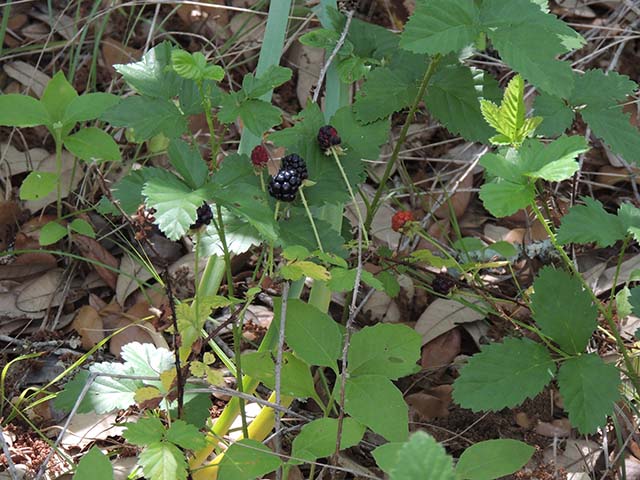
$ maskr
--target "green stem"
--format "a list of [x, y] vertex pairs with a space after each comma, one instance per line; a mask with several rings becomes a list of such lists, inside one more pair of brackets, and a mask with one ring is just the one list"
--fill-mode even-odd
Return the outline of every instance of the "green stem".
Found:
[[366, 246], [370, 245], [369, 244], [369, 240], [367, 232], [364, 228], [364, 222], [360, 208], [358, 204], [352, 188], [350, 184], [347, 176], [337, 154], [335, 148], [330, 148], [331, 152], [335, 160], [346, 186], [348, 190], [356, 212], [359, 223], [363, 229], [364, 241]]
[[62, 180], [61, 176], [62, 172], [62, 145], [63, 143], [60, 137], [60, 131], [57, 129], [55, 133], [56, 166], [57, 184], [56, 183], [57, 198], [56, 206], [57, 218], [61, 218], [62, 214], [62, 193], [61, 184]]
[[436, 70], [441, 58], [439, 54], [433, 56], [422, 80], [416, 96], [407, 115], [407, 117], [395, 145], [391, 156], [388, 162], [374, 197], [371, 203], [371, 208], [368, 210], [364, 228], [364, 232], [370, 229], [371, 223], [379, 205], [383, 191], [390, 176], [393, 168], [398, 158], [401, 149], [406, 139], [410, 125], [412, 124], [416, 112], [427, 90], [428, 85]]
[[[605, 319], [614, 337], [616, 344], [622, 355], [626, 369], [630, 373], [635, 372], [630, 356], [610, 311], [604, 307], [602, 303], [591, 289], [582, 275], [577, 269], [574, 263], [558, 242], [554, 232], [549, 225], [536, 203], [532, 201], [531, 206], [537, 219], [543, 226], [550, 239], [551, 243], [559, 253], [565, 264], [574, 275], [581, 283], [583, 287], [588, 293], [597, 307], [600, 313]], [[636, 394], [640, 394], [640, 383], [636, 374], [627, 375], [634, 387]]]
[[615, 295], [615, 290], [618, 283], [619, 276], [621, 269], [623, 261], [624, 255], [627, 249], [632, 238], [631, 235], [627, 235], [624, 239], [621, 249], [619, 254], [610, 294], [609, 305], [609, 313], [613, 318], [613, 313], [615, 302], [614, 303]]
[[306, 212], [309, 219], [318, 247], [321, 252], [324, 252], [318, 231], [317, 229], [306, 200], [303, 189], [300, 189], [299, 192]]

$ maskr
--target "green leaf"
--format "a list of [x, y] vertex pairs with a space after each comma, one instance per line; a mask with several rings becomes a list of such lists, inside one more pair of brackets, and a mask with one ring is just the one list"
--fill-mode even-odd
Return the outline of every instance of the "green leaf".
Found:
[[128, 214], [133, 214], [143, 202], [142, 191], [144, 185], [147, 180], [158, 173], [161, 169], [149, 167], [144, 167], [137, 170], [133, 170], [127, 175], [113, 185], [112, 192], [114, 199], [118, 201], [123, 211]]
[[[340, 357], [342, 350], [342, 334], [339, 326], [330, 316], [311, 305], [296, 299], [289, 299], [287, 303], [285, 335], [288, 344], [300, 358], [310, 365], [321, 366], [326, 366], [337, 370], [336, 360]], [[280, 319], [281, 307], [279, 303], [274, 310], [274, 318]]]
[[527, 141], [524, 147], [534, 147], [521, 149], [523, 167], [531, 171], [526, 175], [533, 178], [540, 178], [549, 181], [560, 181], [568, 179], [579, 169], [579, 165], [576, 159], [580, 154], [589, 150], [589, 146], [584, 137], [578, 136], [563, 136], [544, 147], [541, 142], [534, 140]]
[[425, 472], [429, 472], [428, 475], [429, 480], [454, 480], [456, 477], [454, 471], [452, 458], [446, 454], [445, 448], [432, 437], [426, 433], [421, 431], [416, 431], [411, 437], [399, 450], [397, 456], [397, 463], [391, 470], [389, 476], [389, 480], [415, 480], [419, 478], [424, 478]]
[[616, 312], [619, 318], [622, 319], [626, 317], [632, 313], [633, 307], [629, 300], [631, 295], [630, 289], [626, 286], [620, 290], [616, 293], [615, 298], [615, 302]]
[[497, 411], [506, 407], [511, 408], [540, 393], [553, 377], [556, 367], [546, 348], [528, 339], [507, 338], [503, 343], [492, 344], [482, 348], [481, 352], [474, 355], [462, 369], [459, 377], [454, 384], [453, 398], [462, 407], [476, 411]]
[[484, 206], [490, 213], [496, 217], [503, 217], [511, 215], [519, 210], [529, 206], [535, 199], [535, 190], [533, 185], [524, 185], [503, 181], [487, 183], [481, 187], [479, 196], [483, 202]]
[[528, 0], [514, 0], [507, 2], [500, 0], [485, 0], [481, 6], [481, 20], [483, 28], [504, 61], [527, 80], [541, 90], [550, 94], [566, 98], [570, 95], [573, 88], [573, 76], [570, 64], [556, 59], [559, 54], [578, 48], [584, 43], [582, 37], [563, 22], [552, 15], [542, 12], [538, 6]]
[[83, 455], [78, 465], [73, 477], [73, 480], [83, 480], [90, 478], [93, 480], [113, 480], [113, 467], [107, 456], [102, 453], [98, 447], [94, 446], [88, 452]]
[[207, 181], [209, 173], [208, 167], [201, 155], [197, 147], [192, 146], [180, 139], [175, 139], [170, 142], [168, 149], [169, 160], [179, 174], [191, 188], [196, 189], [203, 185]]
[[63, 115], [62, 122], [71, 125], [76, 123], [95, 119], [101, 116], [103, 112], [117, 104], [120, 100], [118, 96], [107, 93], [91, 93], [75, 97], [68, 105]]
[[303, 45], [316, 48], [333, 49], [339, 40], [340, 34], [334, 30], [320, 28], [309, 31], [299, 38], [299, 42]]
[[[345, 387], [345, 411], [356, 420], [390, 441], [405, 441], [408, 436], [408, 408], [401, 393], [390, 380], [383, 376], [377, 375], [362, 375], [348, 378]], [[384, 414], [381, 414], [381, 405], [384, 405]], [[335, 388], [340, 388], [338, 383]]]
[[258, 136], [273, 127], [280, 124], [282, 120], [281, 111], [270, 103], [262, 100], [254, 99], [250, 99], [241, 104], [238, 113], [243, 122], [245, 127]]
[[197, 450], [205, 447], [207, 444], [204, 434], [201, 433], [198, 428], [193, 425], [189, 424], [182, 420], [178, 419], [173, 421], [170, 427], [166, 433], [166, 439], [182, 448], [192, 450]]
[[512, 244], [506, 241], [499, 241], [490, 245], [486, 250], [494, 252], [506, 259], [509, 259], [517, 255], [518, 255], [518, 249]]
[[356, 101], [353, 108], [359, 121], [366, 124], [385, 118], [395, 112], [407, 107], [414, 99], [417, 93], [417, 86], [415, 82], [409, 82], [402, 76], [401, 72], [395, 71], [391, 68], [384, 67], [374, 69], [368, 76], [366, 82], [356, 95]]
[[602, 204], [597, 200], [585, 196], [583, 199], [585, 205], [574, 205], [562, 219], [557, 234], [557, 239], [559, 243], [563, 245], [571, 243], [589, 243], [594, 242], [601, 247], [607, 247], [624, 238], [626, 234], [626, 230], [618, 217], [605, 211]]
[[301, 261], [295, 261], [281, 266], [280, 271], [280, 275], [286, 279], [296, 281], [308, 277], [315, 280], [324, 281], [329, 280], [331, 276], [328, 270], [323, 266], [313, 262], [303, 260]]
[[400, 292], [401, 288], [399, 283], [396, 277], [388, 271], [384, 270], [376, 275], [376, 279], [382, 283], [385, 293], [394, 299]]
[[623, 203], [618, 210], [617, 215], [623, 227], [627, 233], [632, 235], [636, 241], [640, 241], [640, 210], [631, 204], [629, 203]]
[[246, 74], [243, 78], [242, 89], [247, 98], [257, 99], [270, 92], [275, 88], [289, 81], [292, 76], [292, 70], [278, 65], [272, 65], [257, 78], [252, 73]]
[[455, 63], [442, 67], [436, 72], [428, 88], [425, 100], [430, 112], [452, 133], [459, 134], [469, 141], [486, 141], [493, 132], [483, 120], [480, 99], [485, 98], [495, 99], [494, 93], [497, 88], [497, 82], [488, 74], [479, 72], [476, 76], [469, 67]]
[[95, 127], [89, 127], [81, 129], [73, 135], [67, 136], [64, 140], [64, 145], [67, 150], [80, 159], [87, 161], [95, 161], [99, 162], [106, 161], [121, 161], [121, 156], [119, 148], [111, 136], [102, 130]]
[[145, 476], [152, 480], [186, 480], [187, 476], [187, 464], [183, 453], [173, 444], [166, 442], [155, 442], [150, 444], [143, 450], [139, 456], [139, 462], [143, 469]]
[[268, 473], [273, 471], [280, 467], [281, 461], [270, 449], [259, 442], [251, 439], [242, 439], [233, 443], [225, 453], [219, 467], [218, 478], [228, 480], [242, 480], [253, 479], [261, 477]]
[[[523, 160], [518, 150], [514, 148], [510, 148], [505, 151], [499, 151], [499, 153], [488, 153], [482, 156], [479, 163], [485, 168], [489, 178], [496, 177], [518, 184], [525, 184], [528, 180], [523, 176], [526, 171]], [[529, 141], [527, 140], [520, 151], [526, 152]]]
[[638, 85], [627, 76], [613, 71], [607, 73], [600, 69], [591, 69], [580, 75], [576, 75], [575, 82], [575, 88], [570, 98], [570, 103], [576, 106], [586, 105], [594, 107], [610, 107], [618, 103], [623, 101], [637, 89]]
[[404, 442], [390, 442], [373, 449], [372, 454], [377, 464], [383, 472], [389, 474], [396, 465], [398, 461], [398, 454], [400, 450], [405, 444]]
[[533, 285], [534, 291], [531, 302], [533, 317], [543, 333], [556, 342], [565, 352], [575, 354], [583, 352], [593, 332], [597, 326], [597, 308], [592, 303], [591, 296], [584, 290], [580, 281], [569, 273], [549, 267], [544, 267], [540, 272]]
[[[338, 420], [333, 418], [319, 418], [305, 425], [293, 440], [290, 464], [300, 464], [314, 461], [319, 458], [329, 457], [335, 452], [338, 429]], [[341, 439], [340, 446], [341, 450], [357, 445], [361, 441], [365, 431], [365, 427], [351, 418], [344, 418], [341, 433]]]
[[121, 356], [125, 361], [126, 366], [136, 372], [135, 375], [142, 376], [158, 376], [163, 372], [175, 368], [173, 353], [166, 349], [156, 347], [152, 344], [146, 343], [132, 342], [123, 346], [121, 352]]
[[[351, 106], [346, 106], [339, 109], [331, 119], [329, 123], [337, 129], [342, 140], [342, 144], [348, 149], [355, 150], [362, 159], [377, 159], [382, 145], [388, 141], [390, 125], [390, 121], [386, 119], [363, 125], [357, 121], [355, 112]], [[332, 161], [331, 156], [325, 161]]]
[[416, 363], [419, 359], [422, 345], [421, 337], [415, 330], [403, 325], [387, 324], [379, 324], [371, 327], [366, 327], [352, 336], [348, 357], [348, 368], [350, 375], [361, 375], [370, 374], [381, 375], [393, 380], [416, 372], [420, 370]]
[[53, 221], [48, 223], [43, 226], [40, 232], [39, 242], [41, 246], [46, 246], [54, 244], [63, 238], [68, 234], [68, 229], [64, 226], [57, 222]]
[[144, 54], [141, 61], [127, 64], [114, 65], [114, 68], [124, 77], [125, 81], [139, 93], [146, 96], [168, 99], [176, 95], [182, 81], [174, 71], [170, 68], [171, 62], [171, 55], [173, 48], [170, 42], [166, 41], [157, 45]]
[[597, 108], [588, 106], [581, 111], [581, 115], [591, 128], [594, 134], [603, 140], [612, 151], [620, 155], [629, 162], [636, 163], [640, 162], [640, 133], [637, 128], [630, 123], [630, 113], [623, 113], [622, 107]]
[[483, 441], [475, 444], [466, 449], [460, 457], [456, 465], [456, 476], [461, 479], [480, 480], [491, 480], [512, 474], [524, 466], [535, 452], [535, 448], [522, 442], [511, 439], [496, 439]]
[[567, 105], [565, 101], [558, 97], [543, 92], [535, 98], [534, 107], [535, 114], [543, 118], [543, 120], [538, 129], [538, 133], [546, 137], [550, 137], [558, 135], [565, 132], [572, 125], [574, 117], [574, 113], [571, 107]]
[[224, 77], [224, 69], [217, 65], [208, 65], [206, 57], [200, 52], [191, 53], [178, 49], [174, 49], [171, 54], [171, 58], [173, 70], [181, 77], [198, 82], [205, 80], [221, 81]]
[[170, 172], [163, 172], [162, 174], [147, 181], [144, 186], [143, 193], [146, 198], [145, 202], [148, 207], [157, 209], [155, 215], [156, 223], [164, 234], [171, 240], [176, 240], [186, 233], [190, 225], [195, 222], [197, 216], [196, 209], [202, 205], [206, 197], [204, 191], [200, 190], [193, 191]]
[[400, 47], [416, 53], [439, 54], [445, 54], [458, 51], [474, 41], [480, 32], [479, 17], [479, 12], [473, 0], [459, 0], [454, 3], [447, 0], [429, 0], [417, 4], [414, 12], [405, 26], [400, 41]]
[[0, 125], [4, 126], [27, 127], [32, 127], [52, 123], [47, 111], [43, 104], [38, 100], [27, 95], [15, 94], [4, 94], [0, 96]]
[[73, 231], [91, 238], [95, 238], [95, 233], [90, 223], [83, 219], [76, 218], [69, 224], [69, 228]]
[[47, 111], [52, 124], [62, 121], [66, 110], [73, 100], [77, 98], [78, 94], [71, 84], [67, 80], [63, 72], [59, 70], [48, 83], [42, 95], [41, 102]]
[[126, 428], [122, 435], [131, 444], [143, 447], [152, 443], [161, 441], [165, 433], [165, 427], [159, 418], [155, 417], [144, 417], [135, 422], [128, 422], [124, 424]]
[[[234, 215], [223, 209], [222, 214], [224, 226], [225, 238], [227, 245], [228, 251], [232, 254], [236, 255], [247, 251], [254, 246], [259, 246], [263, 241], [260, 234], [245, 218]], [[199, 253], [204, 258], [213, 255], [224, 256], [224, 251], [221, 240], [214, 224], [209, 224], [204, 231], [200, 233]]]
[[105, 111], [100, 118], [115, 126], [122, 127], [129, 127], [134, 129], [136, 140], [141, 141], [146, 140], [160, 133], [170, 138], [176, 138], [186, 131], [187, 125], [186, 119], [172, 101], [160, 98], [153, 98], [141, 96], [132, 96], [124, 99], [119, 103]]
[[628, 300], [631, 305], [633, 313], [637, 315], [640, 313], [640, 286], [637, 286], [630, 289], [630, 295]]
[[605, 364], [600, 357], [594, 354], [589, 354], [570, 359], [564, 362], [560, 368], [558, 375], [558, 384], [564, 403], [564, 408], [568, 412], [570, 422], [583, 434], [595, 433], [598, 427], [604, 427], [606, 423], [606, 417], [613, 414], [615, 403], [620, 399], [620, 375], [614, 364]]
[[46, 172], [32, 171], [27, 176], [22, 183], [19, 194], [21, 200], [37, 200], [48, 195], [50, 193], [55, 190], [58, 180], [58, 175], [51, 172]]
[[[289, 352], [284, 352], [281, 374], [281, 391], [283, 394], [301, 398], [316, 398], [317, 396], [314, 386], [314, 382], [311, 374], [309, 365]], [[273, 358], [271, 352], [251, 352], [242, 356], [242, 367], [244, 372], [251, 377], [259, 380], [267, 387], [273, 390], [275, 389], [275, 363]]]

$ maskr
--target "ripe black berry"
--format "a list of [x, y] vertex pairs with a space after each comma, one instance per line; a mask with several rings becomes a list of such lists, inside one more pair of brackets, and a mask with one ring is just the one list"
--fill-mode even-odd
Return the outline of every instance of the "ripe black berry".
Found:
[[341, 143], [341, 139], [337, 131], [333, 126], [329, 125], [325, 125], [319, 129], [318, 133], [317, 138], [320, 148], [324, 151], [328, 151], [331, 147], [339, 145]]
[[308, 173], [306, 163], [303, 158], [296, 154], [291, 154], [282, 158], [282, 169], [294, 170], [302, 181], [306, 180], [308, 177]]
[[205, 225], [209, 225], [213, 218], [213, 214], [209, 204], [205, 202], [197, 209], [197, 218], [195, 222], [190, 227], [190, 229], [197, 229]]
[[279, 201], [291, 202], [294, 200], [302, 182], [301, 178], [296, 171], [292, 169], [282, 168], [276, 175], [271, 178], [268, 188], [269, 194]]
[[438, 273], [434, 278], [431, 285], [434, 292], [438, 293], [442, 295], [447, 295], [456, 284], [455, 280], [450, 276], [446, 274], [442, 273]]

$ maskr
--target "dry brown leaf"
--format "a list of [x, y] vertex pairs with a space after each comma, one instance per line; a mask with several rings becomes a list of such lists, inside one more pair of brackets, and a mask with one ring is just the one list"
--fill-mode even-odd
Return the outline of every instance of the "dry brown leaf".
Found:
[[[87, 258], [99, 263], [91, 263], [91, 265], [102, 279], [106, 282], [108, 286], [115, 290], [117, 283], [117, 272], [114, 270], [118, 268], [118, 261], [98, 242], [94, 239], [83, 235], [74, 234], [72, 238], [74, 243], [77, 245], [82, 255]], [[112, 269], [107, 268], [101, 264], [111, 267]]]
[[[202, 4], [194, 5], [187, 4], [178, 7], [177, 14], [185, 24], [190, 25], [211, 19], [215, 20], [216, 24], [223, 26], [228, 23], [228, 11], [224, 8], [213, 7], [208, 7]], [[206, 0], [202, 3], [208, 3], [218, 5], [225, 6], [225, 0]]]
[[141, 284], [152, 278], [152, 275], [142, 262], [127, 255], [124, 255], [120, 263], [119, 272], [116, 285], [116, 299], [119, 304], [123, 305], [129, 295], [138, 289]]
[[448, 408], [449, 404], [441, 399], [429, 394], [420, 392], [408, 395], [405, 399], [408, 405], [412, 407], [421, 416], [423, 420], [429, 421], [438, 418], [444, 418], [448, 416], [449, 412]]
[[34, 170], [42, 161], [50, 155], [46, 150], [39, 148], [33, 148], [25, 152], [21, 152], [10, 144], [0, 143], [0, 155], [2, 159], [0, 163], [0, 172], [5, 178], [14, 175], [26, 172], [30, 170]]
[[89, 350], [101, 341], [103, 340], [105, 335], [103, 322], [97, 310], [90, 306], [83, 306], [78, 311], [72, 324], [72, 326], [81, 337], [82, 345], [85, 350]]
[[11, 15], [8, 21], [7, 28], [13, 30], [17, 30], [23, 26], [27, 21], [27, 15], [22, 13], [16, 13], [18, 14]]
[[102, 56], [105, 64], [112, 76], [116, 73], [113, 65], [130, 63], [136, 61], [141, 58], [141, 52], [133, 48], [124, 45], [117, 40], [109, 37], [106, 37], [102, 39], [101, 48]]
[[[473, 194], [471, 191], [466, 191], [473, 187], [473, 175], [467, 175], [457, 187], [460, 191], [456, 191], [449, 199], [445, 198], [440, 205], [441, 206], [432, 213], [437, 217], [441, 219], [450, 217], [450, 213], [452, 208], [456, 218], [460, 218], [466, 211]], [[427, 193], [423, 196], [429, 209], [440, 199], [440, 194], [430, 193]]]
[[76, 21], [71, 17], [64, 14], [60, 14], [50, 15], [46, 13], [41, 13], [34, 10], [29, 14], [35, 18], [50, 26], [53, 31], [61, 36], [66, 40], [73, 40], [76, 33]]
[[132, 307], [115, 319], [111, 318], [104, 318], [105, 327], [111, 330], [115, 330], [127, 327], [121, 332], [117, 333], [111, 338], [109, 347], [111, 353], [119, 358], [123, 346], [131, 342], [150, 343], [158, 347], [169, 348], [162, 335], [155, 330], [150, 322], [144, 320], [154, 316], [151, 312], [149, 302], [143, 301], [137, 303]]
[[24, 285], [17, 297], [16, 306], [22, 311], [28, 313], [39, 312], [61, 304], [63, 300], [62, 283], [63, 277], [63, 273], [62, 269], [54, 269], [48, 271], [42, 275]]
[[[454, 300], [444, 299], [437, 299], [429, 305], [419, 318], [415, 326], [415, 330], [422, 335], [423, 345], [431, 341], [441, 335], [453, 329], [457, 325], [482, 319], [486, 316]], [[470, 303], [475, 304], [480, 304], [483, 302], [477, 298], [469, 296], [466, 300]]]
[[567, 437], [571, 434], [572, 428], [570, 423], [568, 419], [564, 418], [562, 419], [556, 419], [551, 422], [539, 422], [537, 426], [534, 429], [535, 433], [547, 437]]
[[14, 201], [10, 201], [0, 200], [0, 226], [8, 225], [11, 226], [15, 225], [16, 222], [21, 210], [19, 204]]
[[0, 280], [14, 279], [26, 277], [53, 269], [57, 264], [57, 260], [52, 254], [44, 252], [35, 252], [19, 255], [12, 264], [3, 265], [0, 271]]
[[297, 67], [298, 74], [296, 88], [296, 93], [300, 106], [305, 106], [307, 101], [311, 96], [312, 88], [316, 85], [322, 65], [324, 57], [324, 52], [322, 49], [310, 47], [297, 42], [287, 51], [287, 56], [290, 62]]
[[67, 448], [74, 447], [83, 449], [90, 444], [98, 440], [104, 440], [110, 437], [116, 437], [121, 435], [125, 428], [119, 421], [117, 413], [99, 414], [91, 413], [85, 414], [76, 414], [72, 419], [60, 442], [62, 446]]
[[461, 334], [459, 329], [455, 328], [441, 335], [428, 343], [422, 348], [421, 365], [423, 369], [435, 369], [449, 365], [460, 353], [461, 349]]
[[37, 69], [32, 65], [23, 61], [15, 61], [4, 64], [3, 68], [6, 74], [11, 78], [16, 80], [26, 87], [30, 88], [40, 99], [47, 85], [51, 78]]
[[[613, 285], [613, 281], [616, 275], [617, 265], [607, 268], [608, 262], [603, 262], [582, 273], [585, 280], [597, 296], [611, 289]], [[640, 268], [640, 256], [635, 255], [622, 263], [620, 269], [617, 281], [616, 287], [624, 283], [629, 279], [632, 272]]]
[[229, 28], [234, 35], [240, 35], [236, 42], [236, 47], [242, 49], [244, 56], [248, 58], [255, 56], [254, 49], [260, 45], [264, 36], [266, 23], [262, 16], [247, 12], [243, 12], [234, 16], [229, 23]]

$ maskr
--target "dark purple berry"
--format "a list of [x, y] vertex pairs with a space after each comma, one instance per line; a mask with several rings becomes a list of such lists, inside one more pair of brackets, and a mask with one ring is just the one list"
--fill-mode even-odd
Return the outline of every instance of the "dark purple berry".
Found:
[[297, 173], [302, 182], [308, 178], [308, 171], [306, 165], [306, 163], [303, 158], [296, 154], [291, 154], [282, 158], [281, 165], [281, 169], [293, 170]]
[[302, 182], [301, 178], [296, 171], [292, 169], [282, 168], [278, 173], [271, 178], [268, 188], [269, 194], [279, 201], [290, 202], [294, 201]]
[[254, 167], [258, 168], [262, 168], [267, 164], [269, 159], [269, 155], [266, 148], [262, 145], [258, 145], [252, 150], [251, 157], [251, 161]]
[[455, 280], [450, 276], [446, 274], [442, 273], [438, 273], [434, 278], [431, 285], [434, 292], [438, 293], [442, 295], [447, 295], [456, 284]]
[[190, 227], [190, 229], [198, 229], [205, 225], [209, 225], [213, 218], [213, 214], [209, 204], [205, 202], [197, 209], [197, 217], [195, 222]]
[[332, 147], [335, 146], [340, 145], [341, 139], [337, 131], [333, 126], [329, 125], [325, 125], [319, 129], [317, 137], [318, 142], [321, 149], [326, 152]]

